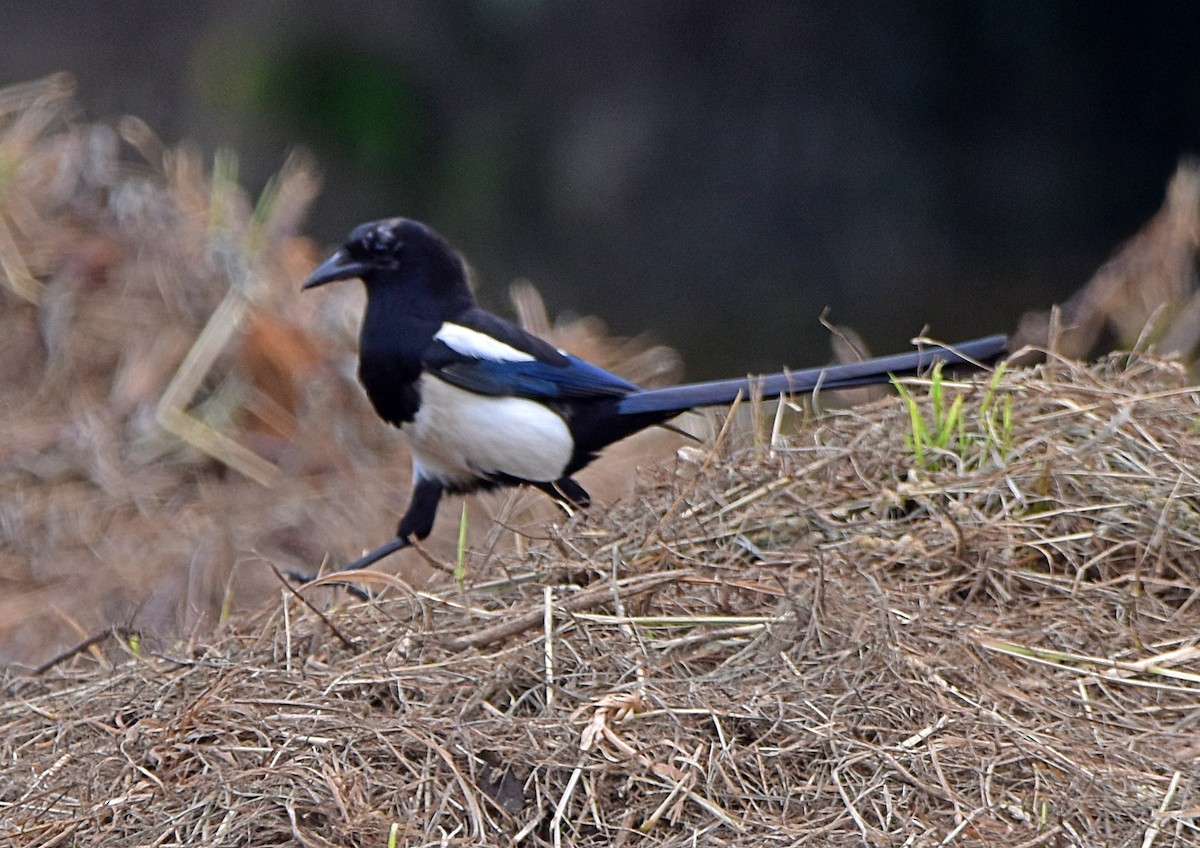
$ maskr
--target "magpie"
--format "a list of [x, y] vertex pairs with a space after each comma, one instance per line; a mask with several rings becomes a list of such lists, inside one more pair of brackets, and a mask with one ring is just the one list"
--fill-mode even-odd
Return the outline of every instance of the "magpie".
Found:
[[697, 383], [647, 390], [560, 349], [475, 305], [463, 259], [439, 234], [416, 220], [393, 218], [360, 224], [334, 254], [314, 270], [301, 288], [310, 289], [340, 280], [358, 278], [366, 285], [367, 301], [360, 334], [359, 378], [378, 416], [405, 432], [411, 447], [413, 487], [410, 502], [392, 540], [339, 570], [360, 569], [430, 534], [442, 495], [522, 485], [536, 487], [566, 507], [587, 507], [590, 496], [573, 477], [610, 444], [697, 407], [726, 405], [755, 392], [768, 397], [889, 382], [891, 375], [913, 374], [928, 369], [935, 361], [977, 367], [1004, 354], [1007, 337], [996, 335], [959, 344], [846, 364], [747, 378]]

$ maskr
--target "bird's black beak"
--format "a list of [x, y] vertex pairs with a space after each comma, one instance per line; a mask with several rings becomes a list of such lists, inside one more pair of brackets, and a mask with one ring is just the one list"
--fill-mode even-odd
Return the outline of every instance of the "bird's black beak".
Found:
[[361, 277], [368, 269], [368, 263], [352, 259], [345, 250], [339, 250], [314, 270], [302, 285], [302, 291], [336, 281]]

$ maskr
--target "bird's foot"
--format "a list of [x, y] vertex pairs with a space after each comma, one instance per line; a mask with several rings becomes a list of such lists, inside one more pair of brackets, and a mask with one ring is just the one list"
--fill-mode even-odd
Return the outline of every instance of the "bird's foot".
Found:
[[[318, 579], [325, 578], [365, 568], [394, 553], [410, 545], [410, 540], [406, 537], [397, 537], [367, 553], [361, 557], [327, 574], [306, 575], [295, 571], [284, 572], [287, 577], [297, 583], [303, 585]], [[367, 592], [348, 583], [342, 583], [350, 593], [361, 600], [367, 600], [370, 596]]]

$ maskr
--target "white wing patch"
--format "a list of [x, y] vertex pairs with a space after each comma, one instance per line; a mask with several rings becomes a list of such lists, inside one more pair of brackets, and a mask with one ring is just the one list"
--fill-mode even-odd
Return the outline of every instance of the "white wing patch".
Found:
[[421, 405], [413, 421], [403, 427], [412, 447], [415, 474], [450, 485], [466, 485], [482, 476], [499, 473], [529, 481], [553, 481], [562, 476], [573, 452], [573, 441], [564, 419], [549, 408], [534, 401], [512, 397], [486, 397], [463, 390], [427, 374], [420, 379]]
[[466, 356], [500, 362], [531, 361], [534, 357], [488, 335], [447, 321], [441, 327], [434, 337], [458, 353]]

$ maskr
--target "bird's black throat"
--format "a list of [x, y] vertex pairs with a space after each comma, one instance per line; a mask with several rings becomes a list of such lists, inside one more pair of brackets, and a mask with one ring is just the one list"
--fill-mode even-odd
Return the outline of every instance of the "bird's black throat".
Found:
[[422, 357], [441, 325], [441, 319], [434, 317], [422, 317], [403, 307], [404, 289], [379, 286], [370, 290], [360, 335], [359, 379], [379, 416], [395, 426], [400, 426], [413, 420], [420, 403], [418, 383], [422, 370]]

